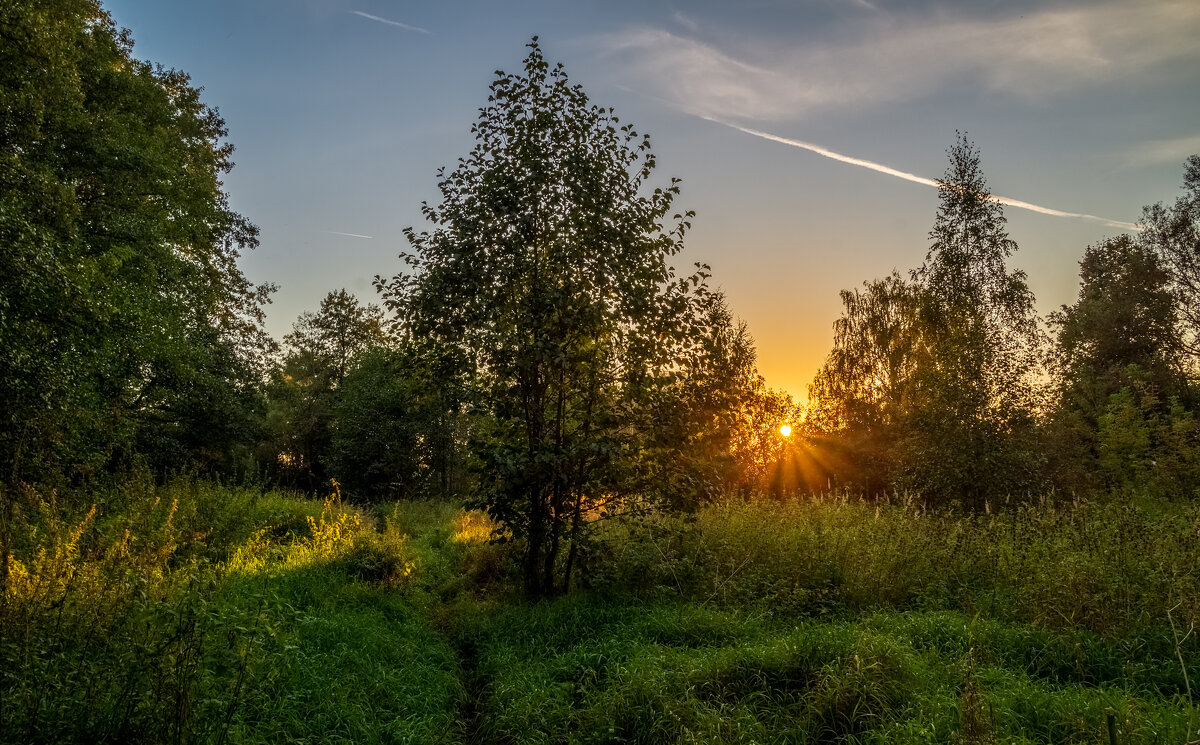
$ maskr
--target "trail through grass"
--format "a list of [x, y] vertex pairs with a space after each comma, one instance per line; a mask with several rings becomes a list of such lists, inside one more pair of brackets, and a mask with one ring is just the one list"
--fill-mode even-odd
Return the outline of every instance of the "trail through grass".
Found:
[[[1119, 743], [1186, 743], [1200, 740], [1200, 712], [1189, 694], [1200, 674], [1195, 638], [1180, 638], [1191, 622], [1195, 568], [1181, 564], [1194, 539], [1194, 512], [1167, 506], [1158, 512], [1054, 508], [1002, 518], [934, 515], [847, 503], [711, 508], [696, 519], [608, 529], [597, 551], [609, 553], [592, 590], [534, 604], [519, 599], [506, 548], [486, 542], [493, 526], [481, 515], [444, 504], [415, 502], [361, 509], [341, 504], [189, 484], [124, 496], [126, 511], [74, 517], [30, 516], [20, 567], [26, 582], [6, 599], [0, 682], [0, 742], [379, 743], [1108, 743], [1110, 722]], [[1141, 548], [1137, 556], [1122, 556], [1119, 540]], [[1066, 577], [1074, 597], [1046, 583]], [[1154, 526], [1159, 535], [1135, 536], [1139, 527]]]

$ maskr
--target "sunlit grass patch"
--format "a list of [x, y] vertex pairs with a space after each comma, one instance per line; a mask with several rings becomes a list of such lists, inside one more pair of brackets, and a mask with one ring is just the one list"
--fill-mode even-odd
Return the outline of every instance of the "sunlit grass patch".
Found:
[[26, 494], [18, 552], [8, 556], [14, 581], [6, 585], [0, 641], [0, 742], [441, 742], [454, 741], [460, 696], [454, 655], [404, 591], [419, 559], [406, 536], [390, 525], [379, 532], [365, 515], [334, 498], [323, 503], [291, 496], [178, 482], [162, 487], [137, 483], [101, 501], [102, 508], [80, 513], [60, 508], [49, 496]]
[[492, 538], [497, 529], [497, 524], [483, 510], [464, 510], [455, 518], [453, 538], [457, 543], [471, 543], [476, 544], [485, 542]]

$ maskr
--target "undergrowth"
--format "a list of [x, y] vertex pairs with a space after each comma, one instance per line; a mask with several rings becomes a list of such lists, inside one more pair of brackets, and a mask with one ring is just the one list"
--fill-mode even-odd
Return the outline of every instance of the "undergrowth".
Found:
[[872, 504], [839, 496], [785, 503], [721, 503], [690, 515], [602, 525], [591, 551], [589, 590], [534, 604], [520, 599], [510, 544], [489, 543], [497, 528], [485, 515], [440, 502], [407, 502], [360, 508], [343, 503], [336, 487], [325, 501], [184, 480], [165, 486], [136, 482], [91, 497], [24, 491], [16, 495], [0, 614], [0, 742], [5, 743], [361, 743], [546, 743], [1103, 742], [1138, 743], [1185, 743], [1200, 740], [1200, 715], [1192, 690], [1200, 676], [1196, 634], [1200, 511], [1193, 505], [1131, 501], [1041, 503], [977, 515], [925, 510], [911, 500]]
[[1099, 502], [1045, 500], [977, 515], [927, 510], [911, 499], [871, 503], [839, 494], [781, 502], [728, 502], [704, 509], [694, 516], [661, 516], [641, 523], [610, 526], [602, 539], [605, 557], [594, 583], [608, 592], [643, 599], [673, 597], [731, 608], [754, 607], [773, 614], [809, 616], [883, 608], [910, 609], [956, 609], [969, 614], [1026, 622], [1042, 628], [1085, 628], [1112, 638], [1135, 635], [1148, 626], [1169, 627], [1168, 610], [1184, 629], [1200, 626], [1200, 505], [1113, 500]]

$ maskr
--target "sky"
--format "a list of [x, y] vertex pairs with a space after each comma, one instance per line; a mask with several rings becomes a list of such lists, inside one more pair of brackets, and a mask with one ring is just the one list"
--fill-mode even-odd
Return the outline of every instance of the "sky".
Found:
[[936, 179], [960, 130], [978, 146], [991, 191], [1006, 198], [1009, 235], [1020, 247], [1010, 264], [1025, 271], [1043, 314], [1075, 300], [1079, 260], [1086, 246], [1131, 229], [1146, 205], [1180, 196], [1183, 160], [1200, 150], [1200, 3], [1195, 0], [800, 0], [680, 1], [584, 0], [529, 2], [433, 0], [107, 0], [114, 21], [133, 32], [136, 57], [187, 71], [227, 123], [237, 165], [224, 181], [233, 207], [261, 228], [261, 243], [241, 264], [251, 281], [277, 283], [267, 327], [277, 338], [333, 289], [346, 288], [368, 303], [376, 300], [371, 278], [398, 273], [406, 226], [422, 227], [421, 201], [437, 202], [437, 168], [451, 167], [473, 147], [470, 132], [496, 70], [519, 71], [532, 35], [593, 100], [650, 135], [657, 160], [656, 183], [682, 178], [677, 207], [697, 212], [677, 268], [702, 260], [754, 336], [766, 383], [802, 399], [832, 343], [832, 327], [840, 312], [839, 291], [898, 270], [903, 274], [923, 262], [937, 205]]

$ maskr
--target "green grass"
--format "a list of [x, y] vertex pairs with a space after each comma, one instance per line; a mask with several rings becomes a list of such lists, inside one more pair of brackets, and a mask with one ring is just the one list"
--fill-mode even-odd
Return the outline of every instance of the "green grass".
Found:
[[[1178, 690], [1117, 664], [1120, 653], [1089, 633], [1044, 632], [1024, 625], [973, 620], [957, 612], [874, 612], [853, 620], [782, 620], [676, 602], [624, 606], [576, 596], [534, 606], [515, 607], [465, 624], [459, 633], [474, 649], [483, 686], [481, 741], [547, 743], [958, 742], [968, 733], [1005, 742], [1101, 742], [1107, 731], [1107, 714], [1113, 712], [1125, 742], [1183, 742], [1200, 721], [1200, 710], [1184, 704]], [[1149, 659], [1144, 665], [1169, 668], [1170, 659]]]
[[905, 502], [877, 505], [835, 498], [780, 504], [727, 504], [705, 509], [693, 520], [665, 518], [638, 526], [608, 525], [601, 532], [592, 590], [534, 604], [519, 599], [510, 549], [485, 542], [492, 528], [484, 517], [436, 501], [378, 505], [368, 511], [281, 494], [181, 482], [164, 488], [135, 484], [100, 496], [96, 513], [65, 508], [46, 495], [24, 494], [13, 560], [21, 563], [0, 610], [0, 742], [459, 743], [1107, 743], [1110, 718], [1120, 744], [1200, 741], [1200, 712], [1188, 692], [1200, 679], [1200, 648], [1187, 631], [1197, 623], [1196, 506], [1129, 502], [1047, 504], [977, 516], [925, 511]]
[[0, 649], [8, 663], [0, 674], [0, 742], [68, 742], [425, 743], [454, 741], [462, 692], [454, 652], [407, 587], [421, 572], [405, 536], [347, 508], [293, 497], [183, 483], [160, 490], [129, 490], [120, 511], [97, 518], [70, 517], [55, 524], [48, 503], [28, 522], [24, 541], [43, 550], [26, 550], [26, 592], [7, 603]]
[[453, 651], [405, 597], [361, 582], [348, 582], [346, 574], [335, 567], [318, 566], [288, 570], [242, 581], [224, 591], [218, 601], [242, 608], [261, 606], [268, 633], [256, 655], [229, 732], [230, 741], [250, 743], [436, 743], [453, 732], [460, 693]]

